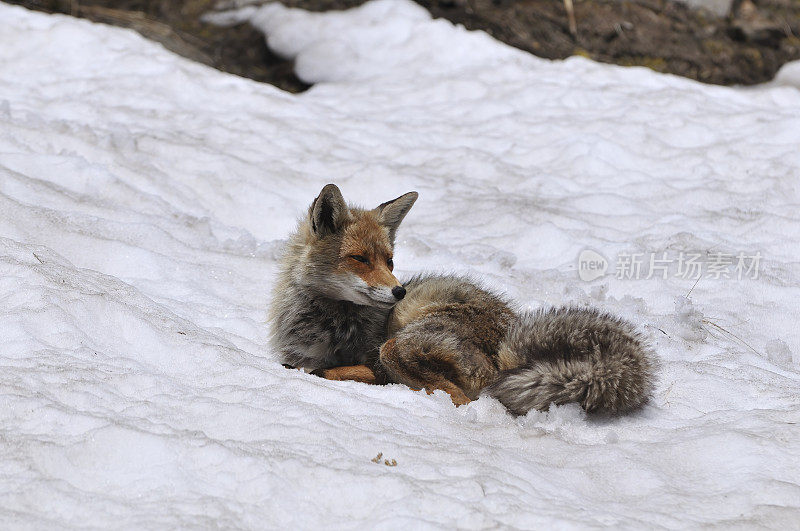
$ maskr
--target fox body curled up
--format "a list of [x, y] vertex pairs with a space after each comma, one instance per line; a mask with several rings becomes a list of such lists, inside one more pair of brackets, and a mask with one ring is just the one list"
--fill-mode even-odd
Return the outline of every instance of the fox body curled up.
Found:
[[485, 390], [516, 414], [577, 401], [586, 411], [623, 412], [642, 406], [651, 392], [655, 355], [632, 324], [605, 313], [588, 308], [561, 308], [518, 314], [507, 301], [463, 277], [432, 275], [415, 276], [402, 285], [392, 274], [392, 258], [396, 229], [418, 197], [413, 191], [368, 211], [347, 205], [336, 185], [328, 184], [316, 198], [289, 241], [274, 292], [271, 311], [272, 344], [287, 364], [305, 368], [330, 379], [351, 379], [376, 383], [396, 382], [431, 391], [438, 389], [448, 392], [456, 404], [467, 403]]

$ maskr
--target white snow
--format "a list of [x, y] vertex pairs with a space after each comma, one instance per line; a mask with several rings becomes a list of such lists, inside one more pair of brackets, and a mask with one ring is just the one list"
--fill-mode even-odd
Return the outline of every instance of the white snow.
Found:
[[[800, 335], [797, 324], [800, 293], [800, 89], [785, 82], [748, 90], [708, 86], [642, 69], [625, 69], [578, 59], [546, 62], [430, 16], [407, 0], [380, 0], [346, 13], [311, 14], [275, 5], [224, 15], [228, 20], [250, 18], [267, 32], [271, 47], [296, 59], [300, 76], [319, 85], [299, 96], [193, 64], [126, 30], [0, 5], [0, 521], [3, 528], [400, 528], [516, 528], [758, 526], [785, 529], [800, 522]], [[328, 381], [283, 368], [267, 346], [266, 310], [280, 246], [321, 186], [336, 181], [350, 201], [372, 206], [413, 189], [422, 194], [400, 230], [395, 262], [402, 277], [422, 270], [470, 272], [529, 307], [567, 303], [596, 305], [637, 322], [652, 339], [662, 361], [655, 397], [641, 412], [617, 419], [587, 418], [576, 405], [514, 419], [489, 397], [455, 409], [445, 394]], [[757, 278], [680, 278], [673, 262], [667, 278], [617, 279], [618, 253], [652, 254], [675, 258], [681, 253], [761, 254]], [[609, 259], [607, 275], [587, 283], [577, 278], [577, 256], [588, 248]], [[380, 452], [396, 466], [371, 461]]]

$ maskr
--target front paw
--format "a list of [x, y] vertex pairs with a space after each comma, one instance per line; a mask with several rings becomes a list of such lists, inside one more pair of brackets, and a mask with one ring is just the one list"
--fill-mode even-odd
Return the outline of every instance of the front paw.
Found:
[[314, 370], [311, 374], [322, 377], [329, 380], [340, 381], [356, 381], [371, 384], [376, 384], [376, 377], [372, 369], [364, 365], [357, 365], [355, 366], [348, 366]]

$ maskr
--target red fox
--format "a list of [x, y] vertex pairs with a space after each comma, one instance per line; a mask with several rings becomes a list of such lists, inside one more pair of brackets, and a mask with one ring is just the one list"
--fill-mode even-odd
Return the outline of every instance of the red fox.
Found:
[[464, 277], [421, 274], [401, 284], [393, 274], [393, 249], [397, 229], [419, 195], [412, 191], [370, 210], [349, 206], [336, 186], [330, 183], [322, 189], [288, 243], [273, 296], [271, 311], [271, 343], [286, 365], [303, 368], [325, 378], [380, 383], [400, 383], [416, 389], [445, 390], [457, 406], [466, 403], [485, 392], [501, 401], [513, 414], [524, 414], [531, 409], [546, 410], [552, 404], [579, 403], [586, 411], [615, 413], [633, 410], [646, 402], [651, 392], [656, 355], [634, 325], [598, 310], [568, 307], [518, 314], [508, 301]]

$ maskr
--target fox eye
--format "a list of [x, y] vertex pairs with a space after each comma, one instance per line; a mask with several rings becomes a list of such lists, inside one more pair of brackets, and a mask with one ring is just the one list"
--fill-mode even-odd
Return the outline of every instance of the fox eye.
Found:
[[350, 255], [349, 258], [365, 264], [369, 264], [369, 260], [365, 257], [360, 255]]
[[389, 259], [387, 259], [387, 265], [391, 272], [392, 269], [393, 271], [393, 265], [394, 267], [393, 261], [391, 258]]

